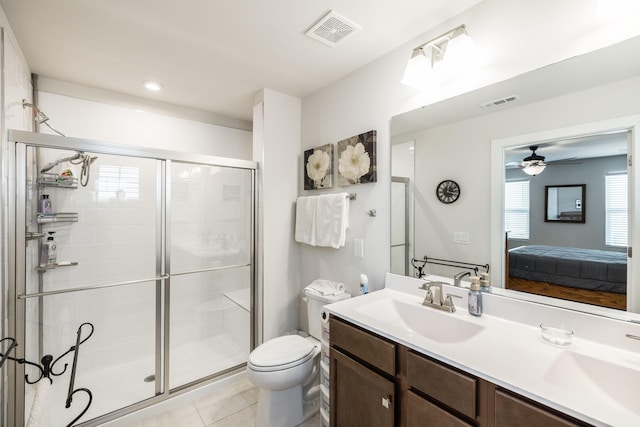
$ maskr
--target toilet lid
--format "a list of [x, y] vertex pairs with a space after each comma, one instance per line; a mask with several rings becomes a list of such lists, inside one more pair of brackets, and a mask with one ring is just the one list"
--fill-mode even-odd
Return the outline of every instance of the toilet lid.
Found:
[[272, 339], [259, 346], [250, 353], [249, 358], [249, 363], [256, 368], [270, 368], [275, 370], [280, 369], [284, 369], [295, 366], [306, 361], [313, 356], [315, 346], [308, 340], [296, 335], [289, 335]]

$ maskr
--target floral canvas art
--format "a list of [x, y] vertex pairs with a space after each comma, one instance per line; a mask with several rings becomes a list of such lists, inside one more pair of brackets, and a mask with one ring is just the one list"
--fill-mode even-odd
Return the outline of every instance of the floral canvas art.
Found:
[[305, 173], [304, 186], [305, 190], [328, 188], [333, 187], [333, 144], [327, 144], [322, 146], [311, 149], [304, 152]]
[[355, 136], [354, 136], [338, 142], [338, 160], [339, 182], [339, 186], [345, 186], [377, 181], [376, 152], [376, 131], [374, 130]]

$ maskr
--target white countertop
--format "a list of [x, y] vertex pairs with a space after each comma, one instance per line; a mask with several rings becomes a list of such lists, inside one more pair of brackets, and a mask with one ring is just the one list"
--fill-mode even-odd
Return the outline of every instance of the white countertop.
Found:
[[[484, 293], [484, 314], [480, 317], [470, 316], [466, 309], [466, 289], [445, 286], [445, 293], [459, 294], [463, 299], [453, 298], [457, 309], [454, 314], [421, 305], [425, 291], [416, 289], [422, 281], [388, 274], [386, 289], [325, 306], [328, 312], [421, 353], [434, 358], [594, 425], [605, 426], [640, 426], [640, 342], [625, 337], [625, 332], [640, 336], [640, 325], [506, 298]], [[571, 345], [557, 348], [541, 339], [538, 325], [544, 322], [563, 323], [575, 331]], [[405, 321], [407, 316], [424, 314], [421, 310], [427, 310], [424, 326], [414, 323], [410, 328]], [[435, 334], [428, 328], [437, 328]]]

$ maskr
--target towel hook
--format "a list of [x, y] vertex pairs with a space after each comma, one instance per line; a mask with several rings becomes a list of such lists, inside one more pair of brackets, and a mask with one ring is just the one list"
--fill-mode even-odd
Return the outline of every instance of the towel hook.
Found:
[[371, 209], [364, 212], [371, 217], [376, 217], [377, 215], [377, 213], [375, 209]]

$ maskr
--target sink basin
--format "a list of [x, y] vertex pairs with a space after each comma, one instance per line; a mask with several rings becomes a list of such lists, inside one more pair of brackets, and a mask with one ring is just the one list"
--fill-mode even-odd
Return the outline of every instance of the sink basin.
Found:
[[640, 415], [640, 363], [636, 369], [571, 351], [566, 351], [557, 357], [553, 364], [544, 377], [545, 381], [569, 390], [584, 393], [584, 390], [592, 390], [602, 393], [601, 399], [611, 399], [619, 405], [632, 412]]
[[467, 340], [482, 331], [485, 327], [460, 318], [460, 314], [443, 312], [436, 309], [423, 306], [418, 303], [407, 303], [402, 301], [389, 299], [364, 305], [355, 310], [375, 320], [381, 320], [406, 328], [411, 332], [434, 341], [444, 343], [456, 343]]

